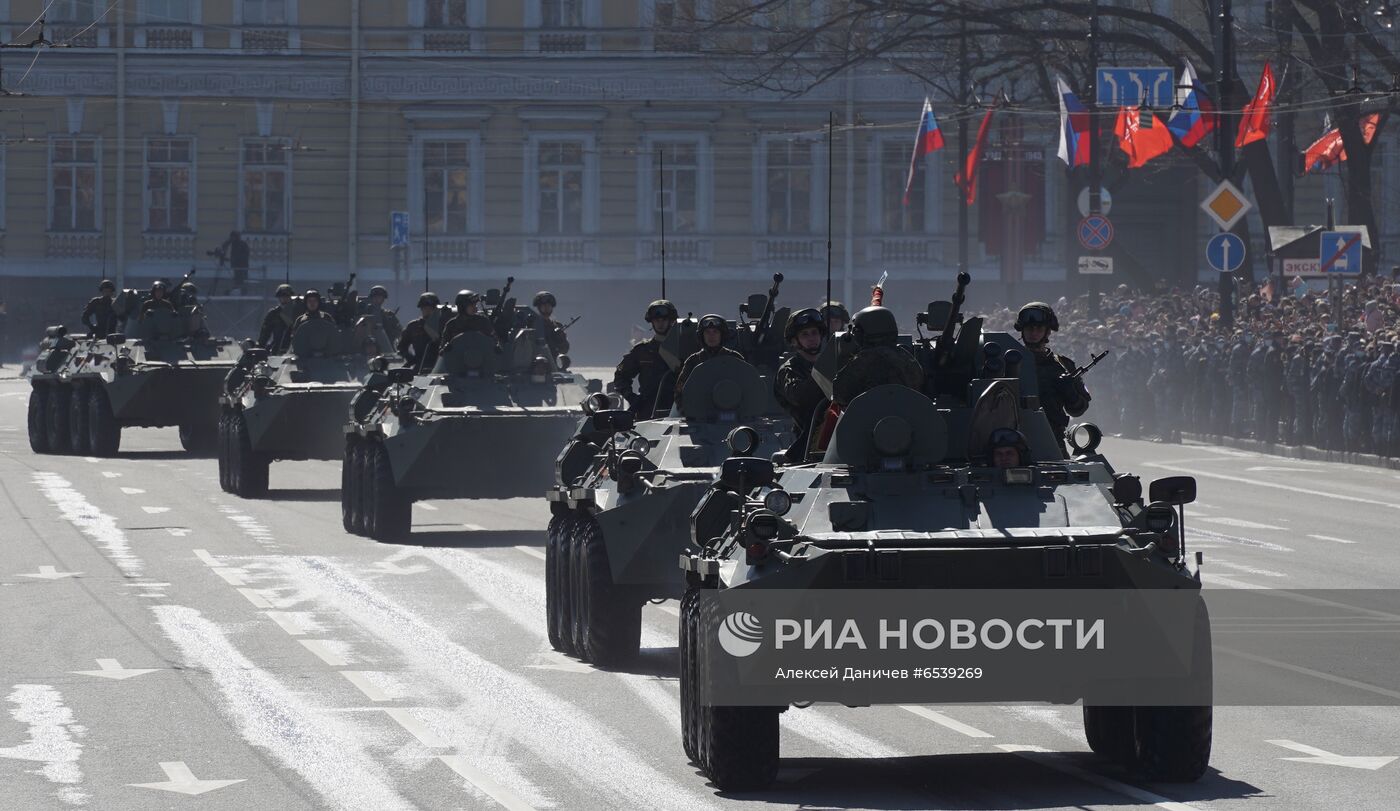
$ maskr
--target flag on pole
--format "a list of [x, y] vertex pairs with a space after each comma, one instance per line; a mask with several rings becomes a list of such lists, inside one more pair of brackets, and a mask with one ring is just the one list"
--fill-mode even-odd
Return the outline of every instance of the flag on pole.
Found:
[[1071, 168], [1090, 163], [1089, 136], [1090, 117], [1087, 110], [1070, 89], [1061, 76], [1056, 78], [1059, 97], [1060, 121], [1060, 140], [1057, 156]]
[[976, 199], [976, 171], [984, 148], [990, 132], [990, 125], [997, 105], [993, 104], [986, 112], [979, 127], [974, 146], [968, 153], [964, 167], [955, 177], [955, 183], [964, 193], [965, 199], [968, 206], [974, 204]]
[[1261, 74], [1259, 85], [1254, 98], [1244, 107], [1235, 143], [1236, 148], [1241, 148], [1249, 144], [1266, 138], [1271, 128], [1271, 111], [1276, 93], [1277, 87], [1270, 63], [1266, 63]]
[[943, 148], [945, 144], [944, 138], [933, 112], [930, 100], [926, 97], [924, 102], [903, 196], [903, 205], [908, 206], [919, 162], [929, 154]]
[[1214, 104], [1206, 92], [1189, 60], [1185, 60], [1176, 93], [1174, 109], [1167, 123], [1168, 128], [1185, 149], [1193, 147], [1217, 127]]
[[1171, 150], [1173, 143], [1171, 132], [1148, 111], [1146, 119], [1142, 119], [1143, 109], [1124, 107], [1119, 110], [1115, 123], [1114, 131], [1118, 138], [1120, 148], [1129, 158], [1128, 168], [1139, 168], [1154, 158], [1164, 155]]
[[[1326, 170], [1348, 159], [1339, 129], [1331, 128], [1313, 143], [1304, 151], [1303, 168], [1304, 174]], [[1360, 124], [1365, 144], [1370, 144], [1379, 125], [1381, 113], [1372, 113], [1361, 120]]]

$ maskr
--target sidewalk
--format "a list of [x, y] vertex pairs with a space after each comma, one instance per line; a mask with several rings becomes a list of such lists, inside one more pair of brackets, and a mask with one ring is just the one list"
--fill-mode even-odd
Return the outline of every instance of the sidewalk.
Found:
[[1184, 440], [1217, 445], [1255, 452], [1296, 459], [1342, 463], [1400, 470], [1400, 459], [1371, 454], [1328, 450], [1306, 445], [1298, 446], [1263, 442], [1257, 440], [1182, 432], [1181, 436]]

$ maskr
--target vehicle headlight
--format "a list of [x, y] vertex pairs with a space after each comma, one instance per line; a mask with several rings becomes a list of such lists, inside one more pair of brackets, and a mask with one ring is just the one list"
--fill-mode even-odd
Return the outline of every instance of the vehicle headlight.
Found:
[[645, 437], [639, 436], [634, 436], [627, 444], [628, 449], [637, 453], [645, 454], [650, 450], [651, 446], [650, 442]]
[[1166, 533], [1174, 528], [1176, 520], [1176, 513], [1170, 506], [1163, 504], [1153, 504], [1147, 508], [1144, 521], [1147, 529], [1155, 533]]
[[775, 539], [780, 532], [781, 520], [779, 516], [770, 512], [761, 511], [753, 514], [748, 518], [747, 525], [749, 532], [755, 537], [765, 541]]
[[779, 516], [785, 515], [790, 511], [793, 502], [791, 496], [787, 491], [780, 489], [772, 489], [763, 497], [763, 504], [765, 509]]

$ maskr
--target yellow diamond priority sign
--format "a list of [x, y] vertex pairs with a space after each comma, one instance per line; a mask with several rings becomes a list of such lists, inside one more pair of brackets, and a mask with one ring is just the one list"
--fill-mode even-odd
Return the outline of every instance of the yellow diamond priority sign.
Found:
[[1201, 207], [1216, 223], [1224, 231], [1230, 230], [1253, 206], [1240, 190], [1227, 180], [1222, 182], [1201, 202]]

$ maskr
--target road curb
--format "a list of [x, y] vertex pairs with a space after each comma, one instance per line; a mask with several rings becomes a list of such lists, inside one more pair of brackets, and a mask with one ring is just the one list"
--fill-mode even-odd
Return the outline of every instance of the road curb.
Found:
[[1400, 470], [1400, 459], [1372, 454], [1329, 450], [1306, 445], [1298, 446], [1264, 442], [1256, 440], [1206, 434], [1182, 433], [1182, 439], [1208, 444], [1214, 444], [1244, 450], [1296, 459], [1342, 463]]

